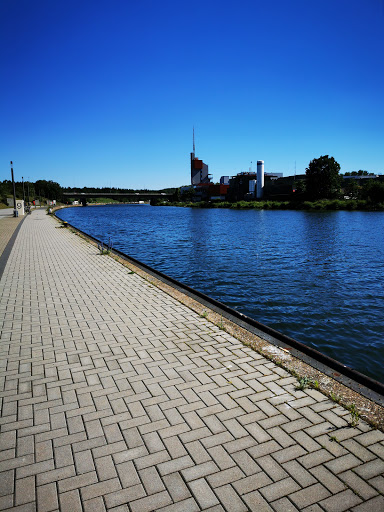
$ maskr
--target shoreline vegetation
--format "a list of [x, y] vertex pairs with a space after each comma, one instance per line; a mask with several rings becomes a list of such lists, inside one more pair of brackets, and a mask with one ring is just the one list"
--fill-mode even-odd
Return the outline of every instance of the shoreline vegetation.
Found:
[[384, 203], [376, 203], [366, 200], [356, 200], [350, 199], [346, 200], [334, 199], [325, 199], [313, 201], [276, 201], [272, 200], [260, 201], [239, 201], [231, 203], [226, 201], [190, 202], [173, 202], [165, 201], [156, 203], [156, 206], [173, 206], [182, 207], [205, 208], [218, 208], [241, 209], [255, 209], [259, 210], [263, 209], [274, 210], [295, 210], [318, 211], [333, 211], [338, 210], [361, 211], [384, 211]]

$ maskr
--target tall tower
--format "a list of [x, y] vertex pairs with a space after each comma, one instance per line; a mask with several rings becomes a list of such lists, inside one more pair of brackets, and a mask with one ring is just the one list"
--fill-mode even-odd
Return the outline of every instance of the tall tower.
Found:
[[208, 172], [208, 165], [203, 163], [203, 161], [196, 158], [195, 153], [195, 146], [194, 127], [193, 130], [193, 152], [191, 152], [191, 186], [198, 185], [204, 183], [210, 183], [210, 178]]
[[257, 163], [257, 196], [256, 194], [257, 199], [261, 199], [263, 197], [264, 179], [264, 161], [258, 160]]

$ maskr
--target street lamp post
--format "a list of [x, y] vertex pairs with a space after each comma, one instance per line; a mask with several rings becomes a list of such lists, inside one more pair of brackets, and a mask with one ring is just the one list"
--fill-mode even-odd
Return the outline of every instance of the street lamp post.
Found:
[[13, 167], [13, 163], [14, 162], [10, 161], [11, 167], [11, 172], [13, 188], [13, 192], [14, 208], [14, 217], [18, 216], [17, 215], [16, 204], [16, 198], [15, 185], [14, 178]]

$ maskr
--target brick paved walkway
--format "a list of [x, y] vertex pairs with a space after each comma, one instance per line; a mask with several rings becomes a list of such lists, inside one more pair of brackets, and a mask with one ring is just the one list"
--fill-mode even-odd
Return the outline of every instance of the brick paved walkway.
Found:
[[96, 248], [59, 225], [43, 211], [36, 211], [23, 222], [1, 282], [2, 294], [0, 307], [1, 363], [0, 510], [84, 512], [112, 511], [116, 512], [261, 511], [384, 511], [384, 434], [361, 421], [357, 428], [348, 427], [349, 413], [314, 389], [295, 390], [295, 379], [275, 365], [109, 257], [98, 255]]

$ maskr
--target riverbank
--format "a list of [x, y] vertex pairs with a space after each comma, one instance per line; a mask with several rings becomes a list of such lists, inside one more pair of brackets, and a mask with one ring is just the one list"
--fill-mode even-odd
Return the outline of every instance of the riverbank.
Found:
[[64, 228], [42, 210], [26, 217], [15, 241], [1, 283], [2, 341], [1, 345], [4, 383], [1, 429], [1, 508], [74, 511], [111, 510], [152, 511], [274, 510], [293, 508], [303, 511], [316, 504], [325, 510], [381, 510], [383, 505], [382, 486], [384, 434], [315, 389], [297, 381], [291, 374], [229, 333], [226, 319], [220, 326], [210, 321], [211, 310], [193, 311], [143, 271], [127, 262], [123, 265], [68, 228]]
[[374, 203], [364, 200], [320, 200], [318, 201], [246, 201], [228, 202], [224, 201], [178, 202], [165, 202], [157, 203], [156, 206], [170, 206], [200, 208], [222, 208], [239, 209], [293, 210], [320, 211], [334, 211], [338, 210], [357, 211], [384, 211], [384, 203]]

